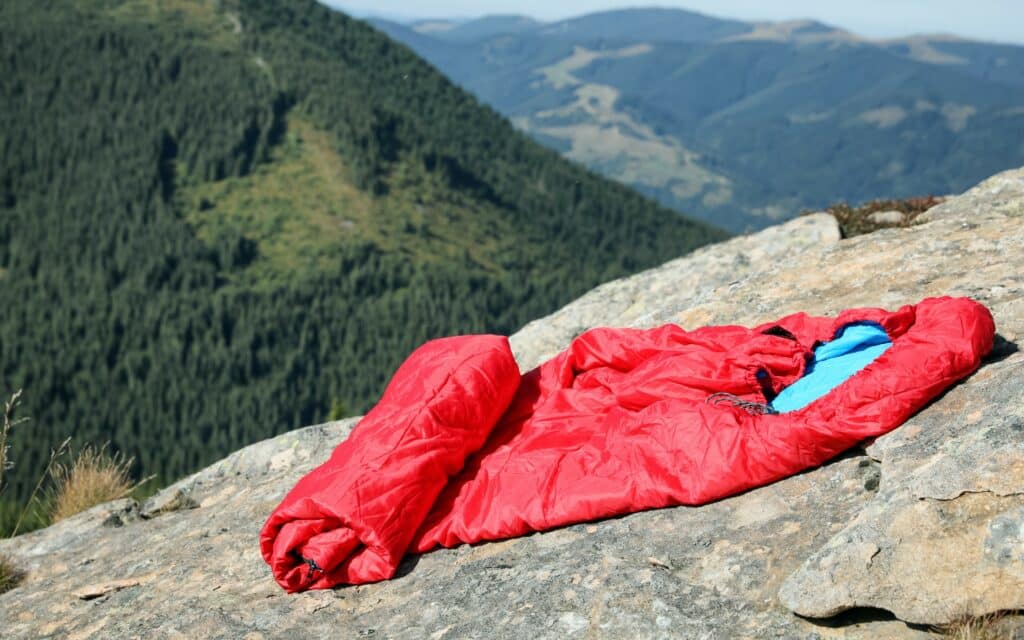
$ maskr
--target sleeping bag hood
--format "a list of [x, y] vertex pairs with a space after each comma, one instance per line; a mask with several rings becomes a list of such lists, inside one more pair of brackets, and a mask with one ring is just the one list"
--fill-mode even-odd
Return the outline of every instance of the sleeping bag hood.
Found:
[[766, 484], [821, 464], [864, 439], [889, 432], [955, 382], [974, 372], [993, 345], [994, 323], [988, 309], [968, 298], [931, 298], [892, 312], [876, 308], [849, 309], [830, 319], [797, 313], [757, 327], [711, 326], [688, 331], [671, 324], [652, 329], [593, 329], [577, 337], [563, 353], [521, 376], [505, 336], [480, 335], [445, 338], [423, 344], [399, 367], [379, 402], [324, 463], [302, 478], [266, 521], [260, 536], [261, 551], [279, 584], [290, 592], [391, 579], [404, 554], [516, 536], [580, 522], [673, 505], [699, 505]]

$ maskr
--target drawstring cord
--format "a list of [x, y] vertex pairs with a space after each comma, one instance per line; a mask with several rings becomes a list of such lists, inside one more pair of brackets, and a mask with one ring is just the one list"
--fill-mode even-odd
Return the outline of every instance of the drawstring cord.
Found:
[[705, 402], [709, 404], [718, 405], [728, 404], [744, 410], [751, 415], [773, 415], [779, 413], [772, 407], [766, 403], [753, 402], [745, 400], [733, 394], [722, 392], [718, 392], [710, 395], [706, 398]]
[[301, 557], [302, 562], [308, 565], [309, 569], [307, 576], [307, 580], [311, 580], [315, 572], [319, 571], [319, 572], [323, 573], [323, 569], [319, 567], [315, 560], [310, 558]]

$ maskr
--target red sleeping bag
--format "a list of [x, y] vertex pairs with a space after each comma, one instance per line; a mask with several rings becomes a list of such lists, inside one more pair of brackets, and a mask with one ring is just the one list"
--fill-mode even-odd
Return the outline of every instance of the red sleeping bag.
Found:
[[[506, 337], [482, 335], [435, 339], [416, 350], [397, 371], [381, 399], [326, 462], [302, 478], [271, 515], [261, 531], [261, 550], [279, 584], [290, 592], [385, 580], [393, 576], [404, 554], [514, 536], [642, 510], [673, 505], [698, 505], [763, 485], [820, 464], [862, 440], [893, 429], [959, 379], [972, 373], [992, 347], [995, 326], [987, 308], [967, 298], [935, 298], [891, 312], [872, 308], [846, 310], [834, 319], [798, 313], [759, 327], [717, 326], [688, 331], [672, 324], [649, 330], [595, 329], [581, 335], [561, 354], [521, 377]], [[801, 376], [815, 345], [832, 339], [846, 325], [858, 322], [879, 323], [893, 343], [878, 359], [805, 408], [785, 414], [752, 414], [739, 405], [707, 403], [709, 395], [726, 392], [748, 402], [763, 403]]]

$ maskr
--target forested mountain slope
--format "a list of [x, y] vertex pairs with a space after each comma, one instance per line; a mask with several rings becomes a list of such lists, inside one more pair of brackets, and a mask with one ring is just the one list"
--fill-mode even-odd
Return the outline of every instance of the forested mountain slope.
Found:
[[664, 261], [725, 234], [686, 220], [617, 184], [598, 178], [531, 141], [411, 53], [368, 26], [310, 1], [161, 0], [5, 0], [0, 7], [0, 390], [26, 389], [24, 413], [33, 419], [14, 432], [12, 486], [2, 499], [22, 501], [52, 446], [69, 434], [78, 442], [106, 442], [136, 458], [138, 468], [164, 482], [216, 459], [248, 442], [325, 418], [333, 403], [337, 412], [363, 412], [376, 399], [391, 371], [412, 348], [430, 337], [463, 332], [510, 332], [602, 281]]
[[958, 192], [996, 171], [1024, 163], [1024, 47], [926, 36], [876, 42], [817, 22], [753, 23], [721, 19], [676, 9], [631, 9], [597, 13], [548, 24], [505, 16], [460, 23], [436, 21], [406, 25], [376, 20], [377, 27], [404, 42], [544, 144], [592, 168], [658, 198], [662, 203], [736, 230], [763, 227], [807, 208], [819, 208], [835, 202]]

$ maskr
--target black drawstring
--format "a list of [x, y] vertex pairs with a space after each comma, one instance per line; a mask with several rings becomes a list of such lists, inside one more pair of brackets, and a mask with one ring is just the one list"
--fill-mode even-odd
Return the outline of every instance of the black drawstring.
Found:
[[726, 404], [730, 404], [746, 411], [750, 414], [755, 415], [777, 414], [778, 412], [767, 403], [763, 403], [747, 401], [735, 395], [724, 392], [718, 392], [708, 396], [704, 402], [715, 405]]
[[301, 557], [302, 562], [308, 565], [309, 569], [307, 576], [307, 580], [311, 580], [315, 572], [319, 571], [319, 572], [323, 573], [323, 569], [319, 567], [315, 560], [310, 558]]

